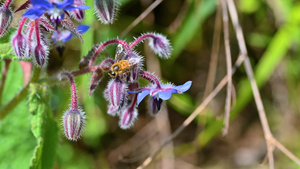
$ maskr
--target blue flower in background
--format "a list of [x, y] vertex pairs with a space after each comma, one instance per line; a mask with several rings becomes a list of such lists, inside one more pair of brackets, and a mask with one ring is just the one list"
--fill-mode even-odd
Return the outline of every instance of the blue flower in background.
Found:
[[[56, 46], [56, 48], [60, 56], [62, 56], [65, 48], [64, 43], [72, 39], [73, 35], [69, 30], [66, 30], [62, 31], [58, 29], [57, 31], [52, 34], [51, 39], [55, 44]], [[81, 34], [85, 33], [89, 28], [89, 26], [87, 25], [80, 25], [75, 29]]]
[[[73, 36], [73, 34], [68, 30], [66, 30], [62, 31], [58, 30], [52, 34], [51, 39], [54, 43], [65, 42], [70, 41]], [[85, 33], [89, 28], [91, 26], [85, 25], [80, 25], [76, 28], [77, 30], [77, 31], [81, 34]]]
[[27, 10], [23, 15], [23, 17], [25, 17], [33, 19], [36, 19], [40, 18], [46, 11], [50, 16], [50, 18], [52, 22], [58, 24], [59, 21], [63, 19], [64, 19], [64, 12], [67, 11], [72, 11], [76, 9], [81, 9], [85, 10], [90, 8], [89, 6], [83, 5], [74, 5], [74, 0], [65, 0], [60, 2], [56, 1], [52, 2], [52, 3], [47, 0], [31, 0], [32, 7]]

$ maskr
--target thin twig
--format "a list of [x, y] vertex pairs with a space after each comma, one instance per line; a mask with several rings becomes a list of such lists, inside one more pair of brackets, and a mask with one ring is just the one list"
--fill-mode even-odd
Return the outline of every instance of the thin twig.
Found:
[[223, 133], [222, 131], [223, 136], [227, 135], [229, 126], [231, 101], [232, 87], [232, 76], [229, 76], [233, 73], [232, 72], [231, 66], [232, 68], [231, 57], [230, 44], [229, 35], [228, 16], [227, 6], [226, 5], [226, 1], [224, 0], [222, 0], [222, 5], [223, 23], [224, 38], [225, 50], [226, 59], [227, 71], [227, 92], [225, 104], [225, 109], [224, 124]]
[[[207, 97], [194, 111], [174, 132], [173, 134], [169, 136], [161, 146], [154, 150], [152, 154], [136, 169], [142, 169], [148, 165], [149, 165], [154, 158], [162, 149], [163, 148], [176, 137], [195, 119], [208, 104], [221, 90], [226, 84], [227, 82], [227, 77], [226, 75], [216, 87]], [[241, 64], [244, 61], [245, 57], [244, 55], [240, 55], [237, 60], [233, 68], [232, 69], [232, 75], [234, 74], [236, 70]]]
[[241, 27], [238, 21], [238, 17], [235, 5], [233, 1], [234, 0], [227, 0], [227, 2], [230, 14], [234, 28], [235, 29], [238, 42], [241, 51], [246, 57], [244, 62], [245, 66], [245, 69], [251, 85], [258, 112], [262, 126], [265, 137], [265, 138], [267, 145], [269, 164], [270, 169], [274, 169], [274, 163], [273, 150], [274, 146], [278, 147], [282, 152], [295, 162], [300, 165], [300, 160], [294, 155], [289, 151], [280, 143], [274, 138], [270, 130], [267, 119], [266, 115], [260, 95], [254, 76], [250, 61], [247, 55], [247, 51], [243, 34]]
[[244, 65], [245, 67], [246, 73], [250, 82], [251, 87], [253, 92], [254, 98], [258, 111], [264, 134], [266, 140], [268, 155], [269, 163], [269, 167], [270, 169], [274, 169], [274, 168], [273, 145], [269, 142], [269, 138], [273, 138], [272, 134], [270, 130], [266, 115], [264, 108], [259, 91], [258, 87], [255, 80], [253, 70], [249, 59], [247, 55], [247, 50], [242, 30], [238, 20], [238, 17], [236, 9], [233, 0], [227, 0], [229, 11], [231, 18], [235, 31], [237, 37], [238, 43], [241, 53], [245, 55], [246, 57], [244, 61]]
[[221, 9], [219, 2], [218, 5], [215, 21], [213, 39], [210, 60], [208, 74], [203, 96], [203, 100], [207, 97], [209, 93], [213, 90], [214, 86], [217, 68], [218, 60], [219, 49], [220, 45], [221, 29]]
[[157, 0], [151, 4], [145, 11], [130, 24], [121, 34], [120, 37], [123, 37], [125, 35], [140, 22], [155, 8], [164, 0]]
[[0, 107], [2, 103], [2, 96], [3, 92], [6, 79], [8, 70], [9, 68], [9, 64], [10, 66], [11, 60], [9, 59], [4, 59], [4, 66], [2, 70], [2, 75], [0, 85]]

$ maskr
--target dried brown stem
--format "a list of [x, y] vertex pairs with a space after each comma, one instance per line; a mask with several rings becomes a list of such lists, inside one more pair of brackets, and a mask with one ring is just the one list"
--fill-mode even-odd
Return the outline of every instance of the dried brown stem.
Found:
[[227, 73], [227, 92], [225, 104], [225, 109], [224, 124], [223, 133], [222, 131], [223, 136], [227, 135], [229, 126], [230, 116], [231, 99], [232, 89], [232, 76], [229, 76], [232, 74], [232, 70], [231, 68], [232, 66], [230, 46], [229, 34], [228, 17], [228, 13], [225, 0], [222, 0], [222, 4], [223, 26], [224, 35], [225, 53], [226, 57]]
[[215, 81], [216, 74], [217, 68], [219, 48], [220, 46], [221, 27], [221, 8], [219, 7], [218, 6], [217, 11], [215, 21], [214, 29], [213, 40], [210, 59], [209, 68], [208, 72], [207, 79], [203, 96], [203, 101], [213, 89]]
[[164, 0], [157, 0], [151, 4], [145, 11], [130, 24], [121, 34], [120, 37], [123, 37], [125, 35], [140, 22], [155, 8]]
[[268, 153], [269, 167], [270, 169], [274, 169], [274, 163], [273, 150], [274, 146], [279, 148], [282, 152], [295, 162], [300, 165], [300, 160], [289, 151], [281, 144], [274, 138], [270, 130], [266, 115], [264, 108], [258, 88], [258, 87], [255, 80], [253, 70], [249, 59], [247, 55], [247, 51], [245, 42], [242, 30], [238, 20], [238, 17], [235, 5], [233, 1], [234, 0], [227, 0], [227, 3], [232, 22], [235, 30], [239, 46], [241, 53], [245, 55], [246, 57], [244, 62], [245, 68], [248, 78], [249, 78], [255, 101], [262, 126], [267, 146]]

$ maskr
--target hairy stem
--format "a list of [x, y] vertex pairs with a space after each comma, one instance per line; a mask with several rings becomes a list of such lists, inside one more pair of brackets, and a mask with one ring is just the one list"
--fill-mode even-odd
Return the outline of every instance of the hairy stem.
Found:
[[8, 8], [10, 5], [12, 1], [13, 0], [6, 0], [3, 6], [3, 8]]
[[157, 85], [158, 88], [162, 88], [161, 87], [160, 83], [157, 77], [150, 73], [145, 71], [142, 71], [139, 75], [139, 77], [143, 78], [147, 80], [153, 84]]
[[26, 20], [27, 20], [27, 18], [23, 17], [18, 28], [18, 30], [17, 34], [22, 34], [22, 29], [24, 25]]
[[71, 87], [71, 93], [72, 97], [71, 95], [72, 100], [71, 103], [72, 101], [71, 106], [72, 110], [77, 110], [78, 108], [77, 98], [77, 94], [75, 82], [73, 76], [72, 77], [71, 73], [67, 72], [65, 72], [61, 73], [62, 76], [66, 76], [69, 80]]
[[146, 39], [147, 38], [154, 38], [152, 39], [156, 38], [155, 35], [151, 34], [145, 34], [143, 35], [138, 38], [133, 42], [130, 44], [130, 48], [132, 48], [142, 41]]

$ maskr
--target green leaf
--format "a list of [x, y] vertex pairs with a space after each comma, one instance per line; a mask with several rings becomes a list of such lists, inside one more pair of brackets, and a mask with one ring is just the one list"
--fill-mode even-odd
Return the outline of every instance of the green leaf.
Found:
[[56, 123], [53, 118], [51, 110], [49, 104], [48, 92], [46, 87], [40, 85], [32, 84], [31, 83], [30, 88], [31, 92], [29, 98], [29, 108], [31, 113], [31, 129], [33, 134], [36, 138], [38, 143], [35, 149], [34, 155], [32, 159], [30, 169], [49, 169], [53, 168], [55, 153], [56, 155], [56, 149], [58, 138], [58, 128]]
[[[15, 109], [6, 116], [0, 123], [0, 169], [19, 168], [29, 168], [30, 162], [34, 149], [36, 142], [35, 138], [34, 138], [30, 129], [30, 119], [28, 118], [30, 114], [28, 110], [28, 106], [25, 101], [24, 101], [17, 105]], [[9, 70], [7, 76], [6, 82], [4, 88], [2, 99], [4, 105], [5, 104], [14, 97], [17, 92], [22, 88], [23, 84], [22, 71], [20, 66], [18, 62], [11, 62]], [[3, 64], [3, 62], [0, 63]]]
[[15, 33], [17, 29], [13, 28], [9, 28], [6, 33], [5, 33], [3, 37], [0, 38], [0, 44], [5, 43], [7, 43], [11, 41], [12, 37]]

